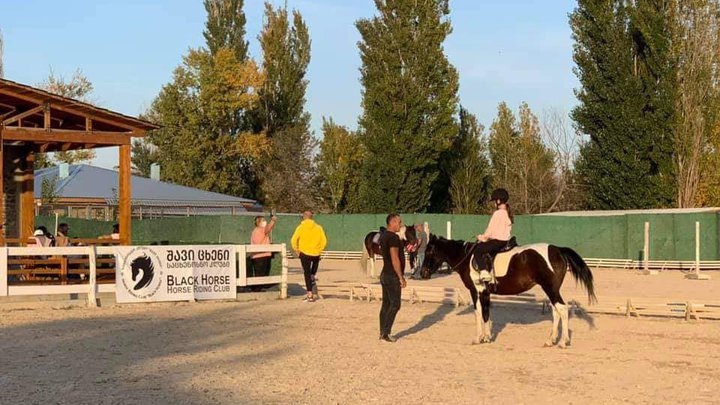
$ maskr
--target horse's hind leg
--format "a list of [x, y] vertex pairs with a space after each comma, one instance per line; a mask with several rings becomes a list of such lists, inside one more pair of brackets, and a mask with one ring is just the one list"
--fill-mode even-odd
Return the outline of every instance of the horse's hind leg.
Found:
[[560, 316], [555, 306], [556, 305], [551, 304], [551, 310], [553, 318], [551, 334], [545, 344], [546, 347], [550, 347], [554, 346], [557, 340]]
[[562, 325], [562, 333], [560, 339], [558, 343], [558, 347], [563, 348], [570, 344], [569, 325], [569, 313], [567, 303], [566, 305], [561, 297], [560, 300], [555, 306], [560, 316]]

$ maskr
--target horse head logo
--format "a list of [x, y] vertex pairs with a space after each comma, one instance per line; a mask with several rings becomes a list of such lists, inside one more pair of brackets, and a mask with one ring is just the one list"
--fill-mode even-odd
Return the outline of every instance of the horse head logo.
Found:
[[[132, 290], [138, 290], [148, 286], [153, 279], [154, 275], [154, 265], [150, 257], [145, 254], [139, 256], [132, 261], [130, 266], [132, 273], [132, 281], [136, 283]], [[142, 276], [138, 282], [137, 278], [142, 270]]]

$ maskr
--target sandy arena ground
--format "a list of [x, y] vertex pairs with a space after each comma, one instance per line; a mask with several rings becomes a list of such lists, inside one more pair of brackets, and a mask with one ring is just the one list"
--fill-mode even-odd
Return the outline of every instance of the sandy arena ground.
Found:
[[[532, 308], [495, 306], [493, 312], [495, 343], [471, 347], [475, 317], [469, 309], [433, 304], [403, 305], [394, 328], [400, 340], [392, 345], [377, 341], [378, 303], [362, 303], [330, 298], [309, 305], [296, 296], [286, 301], [218, 302], [113, 306], [95, 309], [4, 309], [0, 303], [0, 404], [215, 404], [294, 403], [323, 404], [372, 403], [575, 404], [599, 403], [720, 403], [720, 322], [667, 319], [639, 319], [605, 315], [571, 318], [572, 346], [565, 350], [541, 347], [550, 330], [550, 316]], [[720, 274], [714, 272], [712, 281], [687, 281], [677, 272], [667, 272], [655, 277], [640, 276], [628, 271], [595, 271], [598, 296], [666, 296], [676, 298], [701, 297], [720, 300]], [[320, 283], [361, 280], [357, 262], [322, 262]], [[418, 283], [442, 285], [460, 285], [455, 275]], [[569, 279], [565, 295], [583, 297]], [[294, 270], [290, 280], [298, 284], [301, 276]]]

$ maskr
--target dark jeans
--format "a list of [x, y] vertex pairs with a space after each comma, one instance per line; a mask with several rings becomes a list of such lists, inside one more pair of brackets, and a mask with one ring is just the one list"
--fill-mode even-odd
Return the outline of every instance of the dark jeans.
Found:
[[397, 314], [401, 306], [401, 286], [400, 281], [396, 275], [389, 275], [381, 274], [382, 296], [382, 303], [379, 316], [380, 326], [380, 336], [389, 336]]
[[490, 270], [492, 264], [488, 255], [493, 254], [501, 249], [507, 245], [508, 241], [504, 241], [491, 239], [485, 242], [478, 243], [474, 249], [474, 260], [477, 268], [479, 269]]
[[270, 271], [271, 265], [271, 257], [264, 257], [262, 258], [258, 258], [252, 259], [253, 269], [253, 277], [264, 277], [268, 276]]
[[408, 256], [410, 267], [412, 270], [413, 268], [414, 270], [417, 257], [417, 253], [415, 252], [410, 252], [408, 255]]
[[300, 257], [301, 264], [303, 268], [304, 276], [306, 284], [306, 291], [312, 292], [313, 288], [314, 280], [314, 276], [317, 274], [320, 258], [319, 256], [311, 256], [300, 253]]

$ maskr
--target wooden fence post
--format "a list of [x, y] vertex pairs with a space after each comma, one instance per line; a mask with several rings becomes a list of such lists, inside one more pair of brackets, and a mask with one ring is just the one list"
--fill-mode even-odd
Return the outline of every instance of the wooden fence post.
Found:
[[95, 245], [88, 246], [89, 270], [89, 280], [88, 303], [88, 307], [97, 307], [97, 270], [96, 249]]
[[4, 247], [0, 247], [0, 296], [7, 296], [8, 294], [7, 276], [8, 264], [8, 248], [3, 246]]
[[286, 244], [282, 243], [282, 269], [281, 278], [280, 299], [286, 299], [288, 295], [287, 288], [288, 290], [288, 266], [287, 249]]

